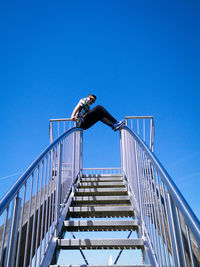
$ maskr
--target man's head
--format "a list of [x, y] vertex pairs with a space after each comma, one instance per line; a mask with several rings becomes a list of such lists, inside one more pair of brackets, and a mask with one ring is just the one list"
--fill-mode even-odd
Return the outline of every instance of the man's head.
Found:
[[88, 95], [90, 105], [94, 103], [96, 101], [97, 97], [95, 95], [91, 94]]

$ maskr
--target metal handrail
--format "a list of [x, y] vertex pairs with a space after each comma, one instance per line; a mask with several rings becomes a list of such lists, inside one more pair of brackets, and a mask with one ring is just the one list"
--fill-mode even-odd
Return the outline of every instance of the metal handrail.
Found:
[[142, 148], [155, 165], [163, 179], [163, 181], [167, 188], [170, 194], [172, 195], [176, 205], [177, 205], [183, 214], [191, 230], [197, 239], [200, 244], [200, 223], [198, 219], [190, 207], [177, 187], [165, 169], [155, 155], [142, 140], [136, 133], [126, 126], [124, 126], [120, 129], [123, 129], [129, 132], [134, 138]]
[[81, 131], [83, 130], [75, 127], [71, 128], [71, 129], [64, 133], [60, 136], [43, 151], [38, 157], [19, 178], [16, 182], [0, 201], [0, 216], [4, 210], [8, 205], [18, 190], [20, 190], [21, 187], [29, 176], [34, 170], [41, 161], [50, 150], [64, 138], [68, 136], [70, 134], [76, 131]]

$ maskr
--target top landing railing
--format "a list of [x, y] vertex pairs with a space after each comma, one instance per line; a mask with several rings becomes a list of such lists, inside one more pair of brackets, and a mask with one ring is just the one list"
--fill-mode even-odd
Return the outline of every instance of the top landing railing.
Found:
[[138, 134], [142, 140], [146, 143], [151, 150], [154, 151], [155, 132], [155, 126], [153, 116], [126, 116], [125, 118], [126, 126], [128, 127]]
[[31, 165], [18, 180], [0, 202], [0, 267], [7, 267], [48, 266], [52, 257], [56, 245], [55, 238], [58, 234], [62, 226], [62, 220], [67, 212], [67, 208], [66, 204], [71, 199], [70, 197], [74, 182], [82, 169], [82, 130], [77, 128], [72, 128], [59, 136], [56, 140], [51, 143]]
[[59, 119], [50, 119], [49, 124], [49, 133], [50, 143], [54, 142], [52, 141], [54, 140], [66, 131], [76, 126], [76, 123], [69, 118], [63, 118]]
[[[155, 128], [153, 116], [126, 116], [125, 119], [125, 123], [128, 127], [136, 132], [149, 147], [152, 151], [154, 150], [155, 132]], [[69, 118], [64, 118], [66, 119], [51, 119], [49, 122], [49, 131], [50, 143], [54, 140], [67, 130], [71, 128], [76, 126], [76, 123]]]

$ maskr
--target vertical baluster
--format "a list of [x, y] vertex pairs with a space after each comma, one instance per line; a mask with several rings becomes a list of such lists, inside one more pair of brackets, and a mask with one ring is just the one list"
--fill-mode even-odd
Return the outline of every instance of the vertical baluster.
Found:
[[29, 209], [27, 219], [28, 220], [27, 223], [26, 239], [25, 246], [24, 261], [23, 266], [25, 267], [27, 266], [26, 261], [27, 263], [27, 251], [28, 249], [29, 235], [30, 221], [31, 217], [31, 213], [32, 201], [32, 197], [33, 185], [34, 173], [32, 173], [31, 184], [30, 194], [29, 201]]
[[23, 200], [22, 205], [21, 220], [19, 232], [18, 244], [17, 249], [16, 264], [17, 267], [19, 264], [20, 253], [21, 243], [22, 230], [23, 224], [24, 212], [25, 202], [26, 190], [27, 182], [25, 182], [24, 189]]
[[4, 245], [6, 232], [8, 220], [8, 215], [9, 213], [10, 203], [7, 207], [5, 217], [3, 232], [1, 244], [0, 259], [0, 266], [4, 265], [3, 264], [4, 249]]
[[133, 131], [133, 119], [131, 119], [131, 128]]
[[[53, 163], [53, 151], [52, 149], [49, 153], [49, 161], [48, 178], [48, 191], [47, 195], [48, 199], [47, 204], [47, 212], [49, 213], [46, 213], [46, 221], [45, 232], [48, 231], [47, 244], [50, 239], [50, 223], [51, 207], [51, 202], [52, 186], [52, 179]], [[45, 245], [46, 243], [46, 234], [45, 236]]]
[[[136, 165], [136, 169], [137, 181], [138, 195], [139, 201], [138, 201], [140, 213], [141, 221], [142, 223], [144, 219], [143, 218], [143, 209], [142, 205], [141, 192], [140, 184], [139, 169], [138, 157], [137, 144], [135, 140], [134, 144], [135, 142], [135, 153]], [[144, 236], [144, 231], [143, 224], [141, 224], [142, 231], [141, 232], [142, 236]]]
[[182, 267], [187, 267], [186, 254], [185, 252], [184, 239], [182, 231], [181, 223], [180, 218], [179, 212], [177, 207], [175, 207], [175, 211], [177, 218], [177, 228], [179, 239], [178, 243], [179, 242], [181, 257], [181, 267], [184, 266]]
[[185, 227], [186, 229], [187, 239], [189, 250], [190, 261], [191, 267], [192, 267], [196, 266], [194, 264], [194, 259], [193, 254], [191, 241], [189, 229], [187, 225], [187, 223]]
[[[168, 264], [166, 261], [165, 264], [166, 266], [170, 266], [170, 262], [169, 251], [167, 239], [165, 224], [163, 212], [163, 209], [161, 200], [160, 185], [158, 177], [158, 174], [156, 170], [155, 177], [155, 184], [157, 184], [158, 196], [158, 209], [160, 209], [161, 217], [161, 223], [162, 221], [161, 227], [161, 231], [163, 227], [164, 238], [163, 236], [163, 244], [167, 243], [166, 244], [167, 252], [167, 256], [166, 258], [166, 253], [165, 256], [165, 261], [168, 260]], [[165, 247], [164, 249], [163, 247], [163, 249], [165, 254]]]
[[151, 236], [151, 241], [152, 239], [152, 233], [150, 225], [149, 218], [147, 214], [147, 206], [146, 208], [145, 203], [147, 203], [147, 197], [145, 189], [144, 180], [144, 165], [143, 167], [144, 161], [144, 154], [142, 150], [140, 149], [139, 157], [140, 159], [140, 165], [139, 163], [140, 169], [140, 184], [139, 182], [141, 189], [141, 198], [143, 215], [144, 220], [148, 230], [149, 235]]
[[38, 187], [39, 175], [39, 171], [40, 169], [38, 165], [37, 172], [36, 187], [35, 197], [34, 200], [35, 198], [34, 207], [33, 222], [32, 238], [31, 239], [31, 250], [29, 262], [30, 267], [32, 266], [33, 250], [35, 237], [35, 233], [36, 215], [37, 203], [38, 191]]
[[154, 212], [152, 206], [153, 206], [152, 199], [150, 191], [151, 185], [150, 186], [151, 181], [149, 181], [147, 169], [147, 158], [145, 154], [144, 157], [144, 171], [146, 186], [146, 191], [148, 207], [149, 216], [147, 215], [149, 217], [150, 227], [152, 235], [152, 239], [158, 260], [160, 260], [159, 254], [159, 250], [158, 243], [156, 241], [156, 233], [154, 225], [155, 225], [154, 214]]
[[137, 119], [137, 133], [139, 136], [139, 119]]
[[14, 266], [14, 262], [16, 254], [16, 249], [18, 230], [19, 218], [20, 214], [21, 202], [21, 198], [19, 198], [19, 192], [18, 192], [16, 197], [13, 202], [13, 207], [12, 216], [9, 228], [8, 240], [6, 254], [4, 266], [7, 267]]
[[58, 120], [57, 125], [57, 129], [58, 133], [57, 137], [61, 136], [60, 135], [59, 122]]
[[[148, 157], [147, 160], [148, 172], [148, 176], [150, 187], [151, 197], [152, 201], [151, 199], [152, 205], [151, 203], [152, 209], [152, 214], [155, 233], [156, 242], [158, 246], [158, 252], [160, 265], [163, 266], [163, 257], [160, 243], [159, 230], [160, 228], [161, 238], [162, 236], [162, 229], [158, 226], [160, 225], [158, 220], [158, 216], [160, 218], [159, 208], [155, 199], [157, 200], [156, 191], [156, 185], [155, 187], [154, 177], [153, 173], [151, 169], [151, 162], [150, 164]], [[156, 212], [156, 208], [157, 206], [157, 210]], [[166, 267], [166, 263], [165, 261], [165, 265]], [[153, 186], [154, 184], [154, 188]]]
[[51, 231], [51, 235], [53, 234], [55, 225], [55, 208], [56, 210], [55, 203], [55, 197], [56, 187], [57, 171], [57, 167], [56, 169], [57, 163], [57, 147], [53, 149], [54, 158], [53, 163], [54, 176], [53, 178], [52, 185], [51, 196], [52, 194], [51, 203], [51, 216], [50, 221]]
[[152, 119], [150, 119], [150, 138], [149, 143], [150, 145], [149, 146], [152, 151], [153, 151], [152, 148]]
[[162, 190], [164, 199], [164, 204], [166, 216], [168, 229], [169, 234], [169, 238], [172, 254], [173, 266], [175, 266], [175, 259], [174, 252], [172, 246], [173, 246], [172, 243], [172, 233], [170, 225], [170, 219], [168, 210], [168, 206], [167, 201], [165, 189], [163, 181], [161, 181]]
[[38, 212], [37, 225], [36, 241], [35, 250], [35, 267], [36, 267], [37, 262], [38, 263], [40, 264], [41, 263], [37, 261], [37, 256], [38, 248], [41, 244], [39, 243], [38, 245], [39, 237], [39, 228], [42, 233], [41, 222], [41, 217], [40, 212], [41, 214], [41, 208], [42, 192], [43, 176], [44, 164], [44, 160], [42, 160], [41, 172], [40, 185], [39, 202]]
[[[40, 237], [40, 250], [39, 259], [39, 263], [41, 262], [42, 252], [42, 239], [43, 235], [46, 236], [46, 231], [42, 229], [45, 229], [44, 224], [44, 216], [45, 212], [47, 215], [47, 208], [46, 210], [47, 203], [45, 203], [45, 201], [48, 202], [48, 194], [47, 196], [47, 200], [45, 200], [46, 198], [46, 192], [47, 176], [47, 168], [48, 160], [48, 156], [46, 156], [45, 159], [45, 169], [44, 171], [45, 175], [44, 180], [44, 184], [43, 201], [42, 218], [41, 228]], [[43, 251], [44, 249], [45, 244], [43, 241]]]
[[169, 215], [170, 221], [169, 219], [170, 225], [170, 232], [172, 244], [173, 257], [175, 265], [175, 266], [180, 267], [181, 267], [178, 253], [178, 248], [175, 230], [175, 223], [173, 213], [173, 201], [169, 193], [167, 195], [167, 200], [168, 200], [167, 204], [168, 204]]
[[[58, 227], [59, 220], [60, 216], [60, 212], [61, 196], [61, 173], [62, 163], [61, 159], [62, 151], [62, 145], [60, 142], [58, 145], [58, 163], [57, 180], [56, 191], [55, 208], [55, 226]], [[58, 233], [56, 228], [56, 236], [58, 236]]]

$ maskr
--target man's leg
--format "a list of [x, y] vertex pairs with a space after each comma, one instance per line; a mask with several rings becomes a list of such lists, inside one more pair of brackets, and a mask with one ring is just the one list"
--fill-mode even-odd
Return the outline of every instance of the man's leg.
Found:
[[83, 124], [82, 122], [81, 126], [83, 129], [87, 129], [89, 128], [96, 123], [96, 122], [101, 121], [107, 125], [111, 127], [114, 126], [112, 125], [118, 121], [103, 107], [99, 105], [98, 105], [87, 113], [83, 120]]

